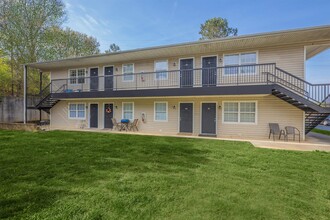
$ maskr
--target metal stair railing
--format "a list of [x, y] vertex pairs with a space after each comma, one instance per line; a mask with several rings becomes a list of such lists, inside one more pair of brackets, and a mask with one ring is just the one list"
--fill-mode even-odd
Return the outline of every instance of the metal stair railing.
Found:
[[306, 81], [281, 69], [281, 68], [276, 67], [275, 69], [274, 78], [273, 83], [277, 83], [301, 95], [308, 100], [313, 102], [319, 105], [327, 100], [327, 96], [328, 98], [330, 94], [330, 84], [313, 84]]

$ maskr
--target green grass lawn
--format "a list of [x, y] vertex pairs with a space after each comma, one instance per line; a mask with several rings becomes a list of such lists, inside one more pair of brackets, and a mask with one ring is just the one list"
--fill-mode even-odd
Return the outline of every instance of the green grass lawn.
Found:
[[311, 131], [313, 132], [321, 134], [328, 135], [330, 136], [330, 131], [320, 129], [316, 129], [316, 128]]
[[57, 131], [32, 133], [28, 132], [0, 131], [0, 218], [23, 219], [318, 219], [330, 219], [330, 153], [322, 152], [300, 152], [254, 148], [251, 144], [242, 142], [130, 135], [98, 133]]

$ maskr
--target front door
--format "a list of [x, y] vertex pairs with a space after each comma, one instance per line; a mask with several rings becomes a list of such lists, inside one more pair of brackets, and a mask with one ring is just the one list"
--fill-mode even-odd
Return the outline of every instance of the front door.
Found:
[[98, 91], [98, 68], [91, 68], [90, 71], [90, 91]]
[[193, 132], [193, 103], [180, 103], [180, 132], [184, 132], [191, 133]]
[[203, 57], [202, 60], [202, 83], [203, 87], [214, 86], [216, 86], [217, 82], [217, 57], [215, 56], [211, 56], [213, 57]]
[[90, 128], [98, 128], [98, 104], [91, 104], [90, 107]]
[[108, 128], [112, 129], [113, 127], [112, 119], [113, 117], [113, 104], [105, 104], [104, 107], [104, 128]]
[[181, 59], [180, 62], [180, 87], [193, 87], [193, 75], [194, 77], [193, 70], [193, 59], [191, 58], [187, 59]]
[[204, 134], [216, 135], [216, 103], [202, 103], [202, 123], [201, 127], [202, 127], [201, 133]]
[[112, 90], [113, 88], [113, 66], [109, 66], [111, 67], [105, 67], [104, 72], [105, 70], [105, 82], [104, 80], [105, 85], [104, 86], [105, 90]]

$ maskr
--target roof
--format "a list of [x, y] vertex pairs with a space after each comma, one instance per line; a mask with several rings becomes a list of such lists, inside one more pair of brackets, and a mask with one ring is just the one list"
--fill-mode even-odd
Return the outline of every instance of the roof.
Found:
[[24, 64], [30, 67], [46, 71], [53, 69], [86, 65], [87, 66], [98, 64], [111, 64], [121, 62], [133, 61], [181, 56], [196, 54], [208, 53], [233, 50], [242, 50], [246, 49], [290, 45], [297, 45], [314, 46], [305, 52], [307, 52], [306, 57], [309, 58], [317, 54], [330, 47], [330, 25], [322, 26], [271, 32], [230, 37], [208, 40], [202, 40], [191, 42], [161, 46], [142, 48], [131, 50], [122, 51], [106, 54], [102, 54], [51, 61], [32, 63]]

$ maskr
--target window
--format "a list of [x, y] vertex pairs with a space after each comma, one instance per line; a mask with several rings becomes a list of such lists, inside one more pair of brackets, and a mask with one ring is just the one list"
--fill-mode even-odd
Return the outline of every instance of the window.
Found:
[[123, 112], [122, 113], [123, 119], [127, 119], [132, 120], [134, 119], [134, 103], [130, 102], [131, 103], [126, 102], [128, 103], [123, 103], [122, 108], [123, 108]]
[[255, 123], [256, 115], [256, 103], [254, 102], [244, 102], [240, 103], [240, 122], [245, 123]]
[[167, 112], [168, 106], [167, 102], [155, 102], [154, 105], [154, 120], [157, 121], [167, 121]]
[[239, 106], [238, 108], [239, 103], [231, 102], [227, 102], [229, 103], [224, 103], [224, 122], [238, 122], [238, 120]]
[[69, 118], [72, 119], [85, 119], [85, 104], [69, 104]]
[[224, 102], [223, 105], [223, 122], [226, 123], [256, 123], [256, 102]]
[[134, 64], [124, 64], [122, 68], [123, 72], [123, 81], [133, 81], [134, 79], [134, 74], [133, 76], [134, 70]]
[[69, 72], [70, 84], [83, 84], [85, 83], [86, 69], [82, 68], [78, 69], [70, 69]]
[[155, 64], [155, 73], [156, 71], [155, 79], [158, 80], [164, 80], [168, 79], [168, 61], [166, 60], [162, 60], [164, 61], [156, 61]]
[[257, 56], [255, 52], [251, 53], [246, 53], [234, 54], [224, 55], [224, 67], [225, 65], [224, 73], [225, 75], [236, 74], [255, 74], [256, 72], [255, 68], [256, 68], [254, 64], [258, 63], [257, 62]]

